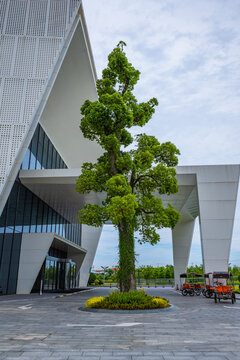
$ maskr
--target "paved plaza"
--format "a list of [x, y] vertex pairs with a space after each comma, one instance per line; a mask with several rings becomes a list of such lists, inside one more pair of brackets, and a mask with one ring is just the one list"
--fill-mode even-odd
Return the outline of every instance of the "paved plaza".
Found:
[[147, 289], [147, 294], [167, 297], [175, 306], [172, 311], [164, 311], [156, 313], [107, 313], [92, 313], [78, 310], [88, 298], [95, 296], [106, 295], [110, 289], [96, 288], [92, 290], [62, 297], [58, 297], [54, 294], [43, 295], [17, 296], [0, 297], [0, 359], [15, 359], [28, 360], [32, 359], [87, 360], [105, 360], [109, 359], [120, 360], [174, 360], [194, 359], [229, 360], [240, 359], [240, 299], [233, 305], [228, 301], [215, 304], [213, 299], [207, 299], [202, 296], [185, 297], [171, 288], [153, 288]]

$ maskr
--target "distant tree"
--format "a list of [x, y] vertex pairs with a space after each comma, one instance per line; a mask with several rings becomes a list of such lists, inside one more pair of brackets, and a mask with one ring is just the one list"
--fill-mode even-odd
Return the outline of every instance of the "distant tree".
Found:
[[191, 265], [191, 266], [187, 268], [187, 271], [188, 273], [193, 272], [200, 274], [203, 274], [203, 266], [202, 264], [200, 265]]
[[230, 271], [231, 271], [233, 276], [237, 276], [240, 275], [240, 268], [235, 265], [231, 268], [230, 267]]
[[151, 266], [146, 266], [141, 268], [141, 272], [143, 277], [146, 281], [147, 284], [149, 280], [153, 278], [154, 270], [155, 269]]
[[165, 273], [165, 277], [168, 278], [174, 278], [174, 267], [171, 265], [166, 265]]
[[102, 148], [104, 152], [98, 159], [96, 163], [84, 163], [82, 167], [82, 173], [77, 181], [77, 191], [82, 194], [93, 192], [106, 192], [106, 199], [100, 204], [86, 204], [79, 214], [79, 221], [85, 224], [98, 227], [103, 225], [106, 221], [110, 220], [118, 230], [119, 236], [119, 270], [118, 275], [121, 291], [125, 292], [136, 288], [135, 275], [135, 266], [134, 233], [138, 231], [140, 243], [148, 243], [155, 245], [161, 238], [156, 230], [165, 227], [174, 228], [180, 217], [179, 212], [174, 209], [172, 205], [164, 206], [161, 199], [154, 194], [172, 194], [178, 191], [175, 166], [178, 162], [177, 156], [179, 152], [175, 145], [169, 142], [160, 144], [156, 138], [142, 133], [136, 136], [135, 148], [125, 150], [134, 140], [129, 130], [136, 126], [141, 127], [148, 123], [155, 111], [155, 107], [158, 103], [155, 97], [148, 101], [139, 103], [133, 94], [134, 87], [139, 79], [140, 72], [134, 68], [127, 58], [123, 50], [125, 43], [121, 41], [116, 48], [109, 54], [107, 68], [102, 71], [102, 79], [97, 80], [98, 101], [92, 101], [86, 100], [81, 108], [82, 119], [80, 127], [85, 138], [98, 143]]
[[107, 268], [109, 269], [106, 269], [105, 274], [105, 279], [107, 279], [111, 278], [111, 277], [113, 274], [114, 273], [112, 269], [111, 268]]
[[89, 280], [88, 281], [88, 285], [92, 285], [95, 281], [97, 277], [96, 276], [94, 273], [90, 273]]

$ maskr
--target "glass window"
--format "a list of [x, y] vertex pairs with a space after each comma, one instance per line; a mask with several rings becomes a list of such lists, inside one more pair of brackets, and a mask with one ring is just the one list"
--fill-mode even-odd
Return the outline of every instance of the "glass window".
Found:
[[62, 216], [60, 216], [59, 227], [59, 235], [62, 236], [63, 236], [63, 220]]
[[45, 290], [46, 288], [46, 291], [49, 287], [49, 274], [50, 262], [47, 258], [45, 268], [44, 287]]
[[62, 234], [62, 238], [63, 236], [65, 239], [66, 235], [66, 221], [64, 218], [63, 220]]
[[69, 225], [67, 222], [65, 225], [65, 238], [68, 239], [69, 239]]
[[57, 156], [56, 167], [58, 170], [60, 167], [60, 156], [57, 152]]
[[13, 234], [13, 240], [11, 250], [11, 264], [9, 268], [8, 281], [8, 286], [7, 290], [8, 294], [14, 294], [16, 291], [17, 281], [19, 262], [19, 257], [20, 253], [21, 243], [22, 234], [18, 233], [14, 233], [16, 234]]
[[42, 232], [47, 232], [48, 215], [48, 207], [44, 202], [43, 208], [43, 212], [42, 227]]
[[69, 222], [68, 227], [68, 239], [71, 240], [71, 225]]
[[66, 263], [65, 272], [65, 289], [68, 289], [70, 284], [70, 264], [68, 263]]
[[56, 213], [53, 209], [52, 212], [52, 230], [51, 231], [55, 233], [56, 233]]
[[2, 289], [2, 293], [5, 294], [7, 293], [7, 290], [9, 278], [9, 274], [12, 252], [13, 233], [8, 233], [8, 234], [4, 234], [4, 238], [2, 250], [2, 259], [4, 259], [4, 261], [2, 261], [1, 268], [1, 275], [2, 285], [1, 283]]
[[0, 217], [0, 233], [4, 233], [5, 229], [6, 219], [6, 208], [7, 208], [5, 204], [5, 206], [1, 216]]
[[42, 167], [42, 160], [43, 152], [44, 136], [44, 132], [40, 125], [39, 127], [39, 135], [38, 142], [37, 159], [37, 169], [41, 169]]
[[17, 204], [16, 212], [15, 227], [15, 231], [18, 232], [22, 232], [23, 221], [25, 202], [25, 188], [20, 183], [19, 185], [18, 197]]
[[19, 184], [16, 182], [15, 182], [12, 189], [8, 200], [6, 224], [6, 233], [13, 233], [14, 231], [15, 220], [16, 210], [16, 203], [18, 195], [18, 190]]
[[51, 208], [49, 206], [48, 209], [48, 217], [47, 228], [47, 232], [52, 232], [52, 223], [53, 219], [52, 221], [53, 212]]
[[42, 226], [43, 210], [43, 203], [39, 198], [38, 204], [37, 219], [37, 223], [36, 230], [38, 233], [42, 231]]
[[28, 148], [25, 155], [21, 168], [24, 170], [28, 170], [29, 168], [30, 153], [30, 149]]
[[49, 273], [49, 289], [52, 289], [53, 284], [54, 272], [54, 261], [50, 261], [49, 264], [50, 262]]
[[36, 169], [36, 162], [37, 150], [38, 136], [38, 132], [37, 130], [34, 134], [34, 135], [31, 142], [30, 149], [31, 153], [30, 160], [30, 169]]
[[47, 164], [47, 168], [50, 169], [52, 168], [52, 160], [53, 146], [51, 142], [52, 141], [49, 141], [48, 154]]
[[55, 169], [56, 167], [56, 163], [57, 153], [55, 148], [53, 146], [52, 160], [52, 168]]
[[56, 213], [56, 231], [55, 231], [59, 236], [60, 232], [60, 218], [59, 214]]
[[31, 223], [30, 232], [34, 232], [36, 231], [37, 217], [38, 202], [38, 198], [34, 195], [33, 196], [32, 206], [31, 217]]
[[43, 151], [42, 164], [42, 168], [45, 169], [47, 168], [47, 164], [48, 152], [48, 145], [49, 141], [47, 136], [48, 135], [44, 134], [44, 142]]
[[23, 232], [29, 232], [30, 226], [31, 215], [32, 199], [32, 193], [30, 191], [26, 190], [25, 202], [24, 219], [23, 225], [24, 224], [23, 228]]

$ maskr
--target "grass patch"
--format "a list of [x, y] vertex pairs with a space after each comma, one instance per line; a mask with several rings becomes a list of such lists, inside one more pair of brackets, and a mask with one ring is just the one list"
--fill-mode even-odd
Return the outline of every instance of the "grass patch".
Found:
[[127, 293], [121, 293], [117, 290], [111, 291], [107, 297], [94, 297], [88, 300], [87, 300], [85, 304], [86, 308], [106, 309], [113, 310], [137, 310], [152, 309], [165, 308], [170, 306], [169, 300], [163, 298], [151, 296], [146, 295], [145, 291], [146, 290], [142, 289], [138, 291], [137, 290], [131, 291]]

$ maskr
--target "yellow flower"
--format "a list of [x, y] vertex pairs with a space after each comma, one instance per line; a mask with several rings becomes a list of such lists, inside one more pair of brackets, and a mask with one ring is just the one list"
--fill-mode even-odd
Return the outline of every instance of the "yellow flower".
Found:
[[163, 307], [168, 307], [169, 305], [167, 301], [161, 298], [155, 297], [152, 301], [160, 307], [165, 308]]
[[87, 308], [91, 308], [95, 307], [95, 306], [103, 301], [104, 301], [105, 297], [99, 296], [101, 297], [95, 297], [91, 298], [86, 301], [85, 305]]

